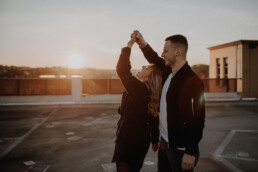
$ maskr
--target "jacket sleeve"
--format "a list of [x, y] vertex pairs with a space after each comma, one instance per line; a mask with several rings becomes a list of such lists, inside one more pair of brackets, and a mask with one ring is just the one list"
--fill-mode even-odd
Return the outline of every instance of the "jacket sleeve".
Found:
[[154, 64], [158, 67], [162, 69], [165, 67], [165, 63], [164, 59], [163, 59], [160, 57], [158, 55], [151, 47], [149, 44], [145, 47], [140, 49], [143, 53], [148, 62]]
[[123, 47], [121, 51], [120, 57], [117, 64], [116, 69], [118, 75], [127, 93], [129, 93], [136, 96], [138, 91], [140, 91], [139, 87], [142, 85], [141, 81], [134, 77], [131, 72], [131, 66], [129, 58], [130, 58], [131, 49], [127, 47]]
[[190, 121], [191, 123], [190, 125], [191, 127], [189, 131], [188, 140], [189, 138], [186, 148], [186, 153], [192, 155], [196, 155], [196, 154], [198, 150], [198, 145], [202, 137], [205, 120], [205, 109], [204, 90], [204, 86], [201, 80], [199, 79], [193, 83], [191, 89], [191, 107], [192, 117]]
[[159, 127], [159, 119], [158, 115], [157, 117], [155, 117], [150, 114], [149, 116], [150, 118], [150, 123], [151, 135], [152, 143], [154, 144], [159, 142], [159, 134], [160, 136]]

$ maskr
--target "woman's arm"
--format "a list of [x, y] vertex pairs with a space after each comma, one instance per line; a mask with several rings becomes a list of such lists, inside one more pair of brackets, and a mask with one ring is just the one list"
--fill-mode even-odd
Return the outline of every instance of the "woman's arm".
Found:
[[159, 130], [159, 117], [157, 116], [155, 117], [150, 114], [151, 121], [150, 119], [151, 128], [152, 142], [153, 143], [158, 143], [159, 141], [159, 133], [160, 135]]
[[127, 47], [122, 48], [122, 50], [117, 64], [116, 69], [118, 75], [126, 91], [126, 92], [137, 95], [137, 92], [141, 90], [140, 88], [143, 84], [143, 83], [133, 76], [130, 70], [131, 70], [130, 57], [131, 52], [131, 48], [135, 42], [135, 39], [132, 39], [128, 42]]

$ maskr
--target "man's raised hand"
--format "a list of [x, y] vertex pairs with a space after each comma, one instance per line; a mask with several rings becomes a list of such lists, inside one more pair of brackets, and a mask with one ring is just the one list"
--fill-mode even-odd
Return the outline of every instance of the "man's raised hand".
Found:
[[135, 30], [131, 36], [131, 37], [135, 37], [136, 39], [136, 43], [142, 48], [146, 47], [147, 45], [147, 44], [142, 35], [138, 30]]

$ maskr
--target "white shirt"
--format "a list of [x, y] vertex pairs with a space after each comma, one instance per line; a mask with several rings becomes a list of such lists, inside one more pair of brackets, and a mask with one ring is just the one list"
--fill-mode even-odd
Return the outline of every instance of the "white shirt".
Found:
[[160, 110], [159, 115], [160, 123], [159, 127], [160, 129], [160, 133], [161, 137], [163, 137], [168, 143], [168, 136], [167, 119], [167, 104], [166, 97], [168, 89], [170, 85], [171, 80], [173, 76], [172, 73], [168, 76], [168, 77], [162, 89], [161, 99], [160, 104]]

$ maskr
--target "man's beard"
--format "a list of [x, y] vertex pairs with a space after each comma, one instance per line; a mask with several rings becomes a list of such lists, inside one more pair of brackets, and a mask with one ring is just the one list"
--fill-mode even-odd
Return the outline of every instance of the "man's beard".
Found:
[[171, 67], [175, 65], [176, 61], [176, 59], [172, 59], [174, 60], [165, 60], [165, 66]]

